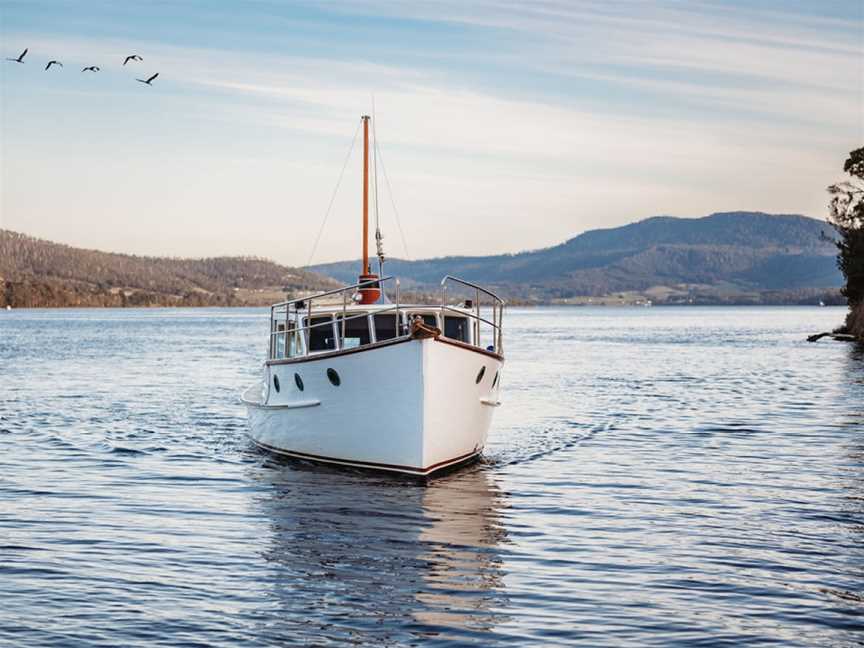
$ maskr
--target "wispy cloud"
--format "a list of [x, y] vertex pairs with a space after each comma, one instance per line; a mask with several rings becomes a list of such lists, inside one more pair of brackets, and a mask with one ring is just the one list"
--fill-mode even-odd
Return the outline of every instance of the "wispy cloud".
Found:
[[[208, 46], [164, 34], [134, 40], [148, 70], [162, 73], [153, 89], [129, 86], [131, 71], [118, 66], [129, 49], [128, 39], [18, 28], [4, 33], [4, 48], [30, 47], [35, 56], [61, 50], [71, 66], [108, 60], [103, 77], [84, 88], [69, 74], [50, 91], [44, 80], [13, 69], [3, 79], [6, 111], [18, 114], [28, 100], [31, 113], [3, 142], [5, 192], [4, 224], [50, 236], [55, 232], [76, 232], [76, 242], [117, 240], [98, 230], [99, 218], [120, 216], [142, 241], [139, 252], [169, 245], [148, 235], [156, 228], [172, 229], [170, 253], [230, 252], [242, 239], [245, 251], [269, 254], [288, 262], [306, 259], [305, 241], [313, 236], [356, 116], [369, 110], [373, 91], [389, 168], [414, 252], [421, 255], [503, 251], [550, 244], [588, 227], [617, 224], [654, 213], [693, 214], [738, 207], [818, 213], [841, 154], [864, 138], [861, 15], [846, 19], [764, 10], [734, 10], [708, 3], [495, 2], [381, 3], [366, 0], [317, 8], [302, 42], [333, 43], [317, 50], [256, 45], [255, 33], [247, 33], [249, 46]], [[88, 168], [66, 169], [51, 196], [33, 199], [41, 174], [65, 158], [73, 141], [82, 154], [101, 166], [99, 187], [88, 182]], [[62, 98], [65, 120], [99, 111], [113, 116], [113, 129], [84, 122], [73, 131], [41, 127], [49, 91]], [[326, 258], [351, 256], [356, 232], [335, 219]], [[122, 171], [111, 159], [112, 143], [93, 135], [123, 136], [123, 146], [141, 155]], [[352, 56], [331, 38], [329, 16], [336, 17], [355, 41]], [[291, 236], [275, 243], [271, 231], [286, 221], [282, 205], [292, 204]], [[150, 205], [136, 201], [137, 182], [160, 185]], [[279, 3], [252, 4], [260, 18], [286, 11]], [[206, 237], [189, 214], [197, 209], [209, 215]], [[410, 29], [418, 35], [416, 43], [380, 37]], [[353, 213], [356, 188], [353, 184], [339, 212]]]

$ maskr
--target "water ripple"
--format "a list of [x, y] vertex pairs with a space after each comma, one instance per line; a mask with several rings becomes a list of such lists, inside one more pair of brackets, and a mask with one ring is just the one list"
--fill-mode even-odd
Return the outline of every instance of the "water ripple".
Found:
[[483, 461], [428, 485], [362, 472], [280, 460], [250, 445], [236, 393], [257, 376], [266, 312], [257, 309], [16, 311], [0, 314], [0, 644], [14, 646], [466, 645], [860, 646], [864, 624], [864, 352], [853, 346], [804, 343], [805, 334], [835, 325], [842, 313], [833, 309], [557, 309], [511, 310], [503, 398]]

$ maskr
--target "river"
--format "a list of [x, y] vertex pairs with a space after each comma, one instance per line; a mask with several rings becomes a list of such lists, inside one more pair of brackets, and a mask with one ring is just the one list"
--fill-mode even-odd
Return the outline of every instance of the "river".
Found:
[[504, 316], [506, 363], [502, 396], [483, 461], [425, 486], [377, 475], [278, 460], [251, 447], [237, 394], [256, 377], [266, 347], [267, 315], [265, 309], [19, 310], [0, 314], [0, 646], [236, 646], [311, 643], [318, 645], [730, 645], [859, 646], [864, 635], [864, 349], [827, 340], [808, 345], [804, 337], [842, 323], [842, 308], [512, 308]]

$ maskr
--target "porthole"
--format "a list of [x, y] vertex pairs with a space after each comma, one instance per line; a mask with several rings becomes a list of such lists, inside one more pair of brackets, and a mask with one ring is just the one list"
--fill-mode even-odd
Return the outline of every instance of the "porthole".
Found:
[[496, 371], [494, 378], [493, 377], [492, 388], [494, 389], [498, 382], [499, 376], [499, 371]]
[[480, 370], [476, 378], [475, 383], [479, 384], [483, 378], [485, 374], [486, 368], [484, 365]]
[[333, 368], [328, 368], [326, 373], [329, 380], [334, 386], [338, 386], [342, 383], [339, 374]]
[[303, 391], [304, 389], [304, 384], [301, 377], [300, 377], [299, 373], [295, 373], [294, 375], [294, 379], [297, 387], [299, 391]]
[[278, 393], [280, 390], [280, 383], [278, 377], [279, 376], [273, 375], [273, 383], [276, 390]]

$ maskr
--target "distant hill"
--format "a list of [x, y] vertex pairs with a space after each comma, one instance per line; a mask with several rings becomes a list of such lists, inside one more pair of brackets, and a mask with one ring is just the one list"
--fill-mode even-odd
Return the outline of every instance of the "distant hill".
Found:
[[[656, 303], [808, 303], [840, 301], [837, 289], [843, 282], [835, 262], [836, 248], [821, 236], [831, 230], [824, 222], [798, 215], [772, 215], [756, 212], [731, 212], [696, 218], [655, 217], [621, 227], [586, 232], [557, 246], [515, 254], [471, 257], [461, 256], [412, 261], [394, 259], [387, 262], [386, 273], [400, 276], [404, 290], [437, 293], [438, 281], [448, 273], [497, 288], [511, 301], [581, 303], [631, 303], [649, 299]], [[298, 295], [356, 281], [358, 261], [318, 265], [306, 270], [286, 267], [264, 259], [245, 257], [190, 259], [144, 257], [75, 248], [0, 229], [0, 307], [55, 306], [236, 305], [267, 305], [289, 294]]]
[[[603, 296], [619, 293], [638, 293], [662, 301], [693, 301], [712, 302], [764, 302], [762, 295], [775, 302], [813, 301], [817, 296], [834, 294], [843, 281], [835, 263], [836, 249], [821, 236], [831, 230], [825, 222], [798, 215], [774, 215], [757, 212], [730, 212], [699, 218], [655, 217], [621, 227], [589, 231], [554, 247], [514, 254], [477, 257], [447, 257], [415, 261], [389, 260], [386, 273], [401, 276], [404, 285], [430, 289], [447, 273], [470, 280], [497, 286], [512, 296], [543, 301]], [[358, 261], [315, 265], [311, 269], [344, 282], [356, 280]]]
[[285, 294], [332, 288], [336, 282], [311, 272], [285, 267], [264, 259], [245, 257], [221, 257], [202, 259], [185, 259], [146, 257], [80, 249], [39, 239], [7, 230], [0, 230], [0, 307], [80, 306], [219, 305], [265, 305], [284, 298]]

